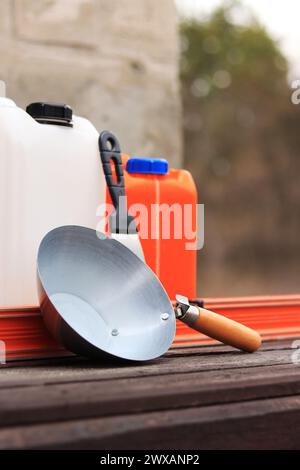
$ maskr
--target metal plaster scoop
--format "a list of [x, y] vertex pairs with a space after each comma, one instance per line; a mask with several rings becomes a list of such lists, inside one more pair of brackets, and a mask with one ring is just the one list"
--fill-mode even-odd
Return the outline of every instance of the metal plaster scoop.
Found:
[[47, 234], [40, 244], [38, 255], [38, 281], [41, 310], [46, 324], [53, 336], [66, 348], [78, 354], [90, 357], [111, 357], [135, 361], [144, 361], [156, 358], [164, 354], [169, 348], [174, 338], [176, 317], [198, 331], [238, 348], [251, 352], [260, 347], [260, 337], [256, 332], [240, 324], [209, 311], [189, 304], [188, 298], [178, 296], [175, 312], [166, 292], [159, 280], [147, 265], [127, 247], [113, 239], [93, 230], [77, 226], [66, 226], [55, 229]]

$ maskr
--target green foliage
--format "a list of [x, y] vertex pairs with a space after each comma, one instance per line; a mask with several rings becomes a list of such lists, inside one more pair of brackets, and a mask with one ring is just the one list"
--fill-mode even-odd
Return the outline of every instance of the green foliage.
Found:
[[210, 92], [218, 92], [218, 86], [214, 85], [213, 77], [219, 70], [228, 72], [230, 79], [230, 84], [235, 87], [240, 85], [244, 87], [243, 80], [247, 83], [256, 83], [260, 80], [260, 85], [269, 92], [281, 90], [282, 82], [286, 79], [287, 69], [287, 62], [282, 54], [278, 45], [269, 35], [263, 26], [259, 24], [257, 20], [249, 15], [248, 21], [243, 25], [239, 25], [233, 21], [234, 12], [237, 7], [241, 8], [237, 2], [230, 3], [217, 9], [208, 20], [201, 21], [196, 19], [186, 20], [181, 25], [182, 51], [182, 64], [181, 71], [183, 80], [189, 82], [202, 77], [208, 81]]
[[[234, 283], [240, 283], [239, 294], [264, 293], [263, 280], [255, 292], [244, 291], [241, 282], [241, 273], [249, 275], [249, 268], [254, 266], [254, 279], [260, 270], [268, 273], [269, 278], [285, 263], [294, 263], [300, 252], [300, 240], [298, 236], [300, 229], [299, 190], [300, 158], [299, 108], [291, 104], [291, 92], [287, 81], [288, 64], [277, 43], [260, 23], [239, 2], [230, 2], [219, 8], [209, 18], [184, 20], [181, 26], [182, 58], [181, 63], [181, 74], [184, 120], [184, 140], [185, 166], [193, 172], [199, 191], [199, 201], [205, 203], [206, 242], [204, 252], [200, 252], [201, 274], [206, 289], [200, 286], [202, 295], [235, 295]], [[213, 275], [211, 287], [208, 272], [220, 272], [223, 285], [217, 288]], [[243, 22], [236, 22], [237, 13], [242, 13]], [[237, 269], [239, 274], [230, 276]], [[230, 285], [225, 281], [230, 278]]]

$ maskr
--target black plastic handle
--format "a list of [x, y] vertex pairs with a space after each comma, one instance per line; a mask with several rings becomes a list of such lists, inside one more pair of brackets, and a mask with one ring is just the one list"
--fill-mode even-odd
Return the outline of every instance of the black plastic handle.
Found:
[[[99, 149], [104, 173], [111, 199], [115, 209], [114, 213], [110, 216], [110, 231], [117, 233], [136, 233], [136, 226], [132, 217], [127, 212], [127, 208], [125, 204], [125, 189], [124, 174], [121, 151], [118, 140], [110, 131], [103, 131], [99, 137]], [[111, 163], [113, 162], [115, 170], [116, 178], [113, 177]], [[123, 197], [122, 208], [120, 204], [120, 197]]]
[[[99, 149], [106, 181], [108, 187], [112, 202], [117, 211], [119, 207], [119, 196], [125, 196], [125, 191], [124, 176], [122, 160], [121, 156], [121, 152], [119, 143], [117, 139], [111, 132], [107, 131], [103, 131], [100, 135], [99, 140]], [[111, 160], [113, 163], [115, 168], [116, 176], [116, 181], [114, 178], [112, 173], [111, 164]]]

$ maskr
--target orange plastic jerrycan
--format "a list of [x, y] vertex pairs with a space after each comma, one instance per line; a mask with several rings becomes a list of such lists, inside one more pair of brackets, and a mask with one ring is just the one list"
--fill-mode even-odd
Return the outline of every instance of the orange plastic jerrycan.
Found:
[[162, 159], [132, 158], [123, 154], [123, 162], [125, 170], [125, 184], [129, 213], [134, 216], [139, 228], [139, 234], [146, 262], [159, 278], [164, 286], [170, 298], [175, 300], [175, 295], [180, 292], [191, 298], [196, 297], [196, 242], [197, 190], [191, 174], [187, 170], [169, 169], [167, 161]]

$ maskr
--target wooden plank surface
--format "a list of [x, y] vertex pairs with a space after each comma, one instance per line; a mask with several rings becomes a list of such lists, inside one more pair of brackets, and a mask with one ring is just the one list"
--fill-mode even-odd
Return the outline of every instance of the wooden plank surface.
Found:
[[64, 421], [55, 423], [7, 428], [0, 431], [0, 448], [11, 449], [94, 449], [102, 450], [133, 449], [183, 449], [207, 450], [215, 449], [299, 449], [300, 443], [300, 396], [273, 399], [249, 401], [245, 403], [235, 403], [205, 407], [197, 407], [161, 412], [154, 412], [92, 419]]
[[177, 348], [172, 349], [163, 357], [146, 364], [112, 364], [101, 362], [92, 362], [79, 359], [75, 360], [72, 358], [59, 360], [32, 362], [28, 368], [28, 362], [19, 367], [16, 362], [15, 367], [1, 368], [1, 387], [8, 386], [30, 385], [34, 383], [62, 383], [72, 381], [100, 380], [124, 378], [146, 377], [154, 375], [175, 374], [179, 372], [187, 373], [211, 370], [220, 370], [291, 363], [292, 346], [292, 339], [282, 341], [273, 341], [265, 343], [261, 349], [254, 354], [243, 353], [226, 346], [220, 346]]
[[66, 359], [49, 362], [41, 361], [25, 366], [17, 365], [0, 369], [0, 448], [43, 448], [91, 448], [102, 449], [155, 448], [159, 449], [258, 448], [300, 448], [300, 366], [292, 363], [292, 340], [266, 342], [256, 354], [244, 354], [221, 345], [201, 347], [197, 346], [173, 348], [162, 358], [147, 364], [122, 365], [92, 362], [81, 359]]

